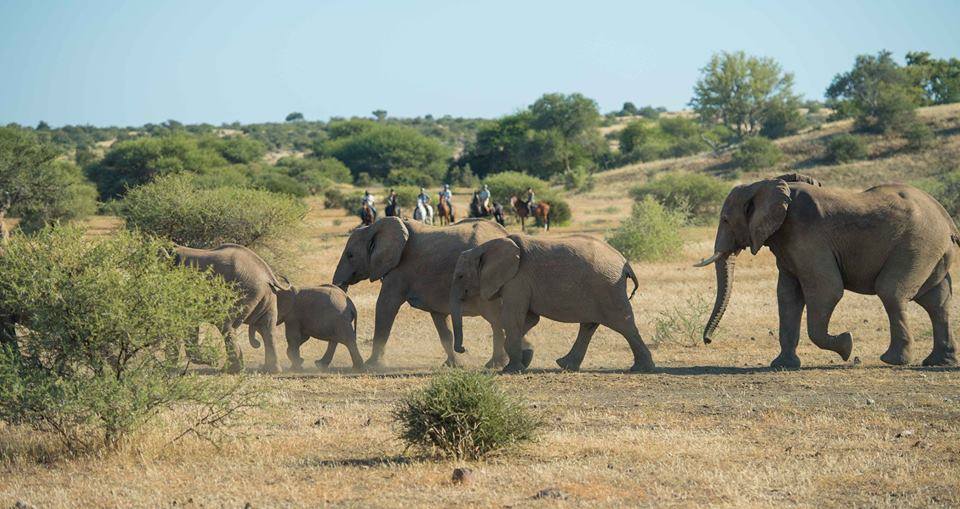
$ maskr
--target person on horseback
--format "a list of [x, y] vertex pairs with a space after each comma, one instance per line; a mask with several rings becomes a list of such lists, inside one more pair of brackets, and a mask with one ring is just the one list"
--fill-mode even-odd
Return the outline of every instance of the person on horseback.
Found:
[[452, 193], [450, 189], [450, 184], [444, 184], [443, 187], [439, 193], [438, 203], [445, 201], [448, 205], [452, 204]]
[[432, 213], [429, 209], [430, 198], [423, 187], [421, 187], [419, 195], [417, 197], [417, 208], [420, 220], [424, 222], [432, 221]]
[[481, 212], [484, 216], [489, 215], [490, 207], [490, 199], [491, 195], [488, 187], [485, 183], [480, 191], [479, 190], [478, 196], [480, 203]]
[[376, 217], [377, 211], [375, 205], [375, 198], [370, 194], [368, 190], [365, 189], [361, 204], [361, 209], [362, 211], [363, 205], [367, 205], [371, 210]]
[[534, 209], [536, 202], [535, 198], [535, 194], [531, 186], [527, 188], [526, 195], [527, 195], [526, 199], [526, 203], [528, 210], [532, 212]]
[[430, 203], [430, 198], [423, 187], [420, 188], [420, 193], [417, 198], [418, 205], [422, 205], [426, 208], [425, 206]]

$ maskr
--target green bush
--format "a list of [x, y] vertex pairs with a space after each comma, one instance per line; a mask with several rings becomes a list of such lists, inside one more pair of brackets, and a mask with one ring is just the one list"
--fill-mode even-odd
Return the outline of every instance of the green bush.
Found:
[[572, 218], [572, 212], [568, 204], [563, 198], [561, 194], [551, 189], [548, 183], [538, 178], [517, 172], [503, 172], [488, 176], [483, 182], [489, 187], [493, 201], [500, 203], [507, 210], [511, 210], [510, 199], [514, 196], [525, 199], [527, 189], [532, 187], [539, 201], [545, 201], [551, 205], [551, 224], [557, 226], [567, 224]]
[[342, 209], [352, 214], [359, 210], [361, 201], [363, 195], [363, 191], [353, 191], [345, 192], [343, 189], [334, 187], [325, 191], [324, 196], [324, 207], [328, 209], [333, 209], [337, 208]]
[[650, 195], [668, 208], [674, 210], [688, 211], [695, 216], [702, 217], [716, 212], [728, 193], [730, 187], [718, 179], [707, 175], [696, 173], [668, 173], [654, 180], [630, 189], [631, 196], [637, 201], [641, 201]]
[[[336, 159], [331, 157], [323, 158], [309, 158], [285, 157], [280, 159], [276, 163], [277, 167], [284, 169], [288, 175], [306, 183], [311, 180], [323, 178], [339, 183], [351, 183], [353, 178], [348, 167]], [[307, 174], [311, 175], [308, 177], [302, 177]]]
[[425, 389], [416, 391], [404, 397], [393, 413], [399, 429], [398, 436], [406, 445], [426, 453], [457, 458], [475, 459], [516, 444], [531, 440], [540, 421], [529, 414], [521, 401], [505, 393], [498, 385], [494, 377], [484, 373], [455, 370], [436, 375]]
[[924, 190], [937, 199], [946, 210], [955, 220], [960, 221], [960, 168], [952, 170], [936, 176], [936, 177], [915, 182], [916, 186]]
[[915, 120], [915, 109], [922, 102], [923, 92], [910, 69], [900, 66], [893, 58], [889, 51], [882, 51], [875, 55], [860, 55], [856, 57], [853, 67], [850, 71], [836, 75], [827, 90], [828, 103], [840, 117], [854, 117], [858, 129], [874, 132], [882, 132], [901, 131]]
[[863, 159], [867, 157], [867, 150], [866, 145], [861, 137], [851, 134], [840, 134], [829, 140], [827, 147], [826, 153], [829, 160], [835, 163], [846, 163], [857, 160]]
[[783, 154], [780, 148], [774, 143], [768, 139], [760, 136], [757, 136], [746, 139], [737, 149], [732, 156], [733, 163], [744, 170], [753, 171], [771, 167], [779, 163], [783, 159]]
[[431, 175], [415, 168], [399, 168], [390, 170], [384, 184], [391, 186], [408, 186], [429, 187], [436, 184], [436, 179]]
[[[311, 194], [311, 189], [304, 183], [279, 171], [265, 171], [253, 177], [253, 187], [270, 192], [288, 195], [301, 198]], [[318, 182], [313, 184], [320, 185]]]
[[402, 168], [416, 168], [438, 180], [446, 174], [446, 161], [450, 155], [449, 149], [437, 140], [423, 135], [413, 128], [396, 125], [375, 123], [353, 134], [327, 141], [322, 152], [343, 162], [357, 178], [358, 185], [362, 185], [360, 181], [360, 174], [365, 172], [373, 179], [382, 180], [388, 177], [391, 170]]
[[472, 171], [469, 164], [467, 164], [462, 167], [458, 166], [452, 166], [449, 168], [446, 176], [444, 182], [453, 186], [464, 187], [476, 187], [479, 181]]
[[673, 343], [691, 347], [700, 345], [702, 331], [710, 312], [712, 305], [702, 294], [688, 299], [681, 305], [659, 312], [655, 318], [655, 330], [653, 338], [654, 344]]
[[259, 141], [243, 136], [211, 137], [201, 139], [200, 146], [205, 148], [209, 147], [219, 152], [221, 156], [229, 162], [235, 164], [242, 164], [255, 162], [260, 160], [266, 154], [266, 147]]
[[[182, 417], [170, 421], [183, 425], [183, 432], [203, 433], [204, 426], [215, 426], [240, 409], [253, 403], [244, 378], [183, 375], [187, 365], [178, 355], [184, 339], [194, 335], [198, 323], [222, 323], [236, 304], [238, 294], [219, 278], [173, 264], [169, 258], [157, 254], [172, 247], [168, 243], [128, 232], [88, 240], [81, 229], [58, 227], [41, 230], [36, 235], [14, 237], [0, 256], [0, 307], [28, 320], [26, 334], [18, 338], [19, 350], [0, 349], [0, 420], [11, 426], [28, 426], [55, 437], [71, 452], [113, 448], [164, 414], [192, 415], [188, 423]], [[222, 355], [222, 341], [190, 344], [194, 351], [208, 359]]]
[[588, 192], [592, 190], [595, 184], [593, 176], [589, 171], [582, 167], [578, 167], [570, 170], [565, 171], [562, 175], [562, 182], [565, 190], [577, 192]]
[[631, 214], [607, 239], [608, 243], [619, 251], [627, 258], [631, 260], [650, 261], [665, 260], [680, 254], [683, 244], [680, 231], [685, 222], [685, 216], [683, 212], [666, 208], [649, 195], [634, 205]]
[[935, 137], [932, 130], [924, 124], [916, 122], [905, 129], [903, 136], [907, 142], [906, 149], [913, 151], [920, 151], [929, 148], [933, 145]]
[[416, 204], [418, 195], [420, 194], [419, 187], [413, 186], [400, 186], [392, 188], [397, 194], [398, 202], [403, 209], [405, 209], [405, 214], [412, 215], [412, 211]]
[[261, 246], [290, 237], [297, 231], [307, 210], [303, 203], [291, 197], [255, 189], [225, 188], [204, 189], [196, 186], [191, 175], [161, 177], [149, 184], [131, 190], [123, 201], [120, 214], [126, 221], [127, 227], [169, 239], [179, 244], [200, 248], [212, 248], [227, 242], [247, 246]]

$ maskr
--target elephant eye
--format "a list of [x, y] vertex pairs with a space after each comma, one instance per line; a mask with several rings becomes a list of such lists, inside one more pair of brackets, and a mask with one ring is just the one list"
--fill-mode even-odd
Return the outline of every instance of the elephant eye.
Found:
[[353, 254], [348, 252], [347, 254], [347, 258], [350, 259], [354, 258], [353, 257]]

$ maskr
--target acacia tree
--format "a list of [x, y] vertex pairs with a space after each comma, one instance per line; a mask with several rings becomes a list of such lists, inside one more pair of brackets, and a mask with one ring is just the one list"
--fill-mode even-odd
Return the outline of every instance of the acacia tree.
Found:
[[9, 230], [5, 219], [12, 211], [22, 216], [23, 223], [34, 226], [60, 219], [67, 219], [92, 213], [95, 206], [94, 189], [82, 179], [79, 168], [69, 163], [55, 160], [59, 154], [51, 145], [39, 143], [33, 134], [17, 128], [0, 128], [0, 236], [5, 242], [9, 235]]
[[826, 92], [830, 106], [836, 110], [838, 116], [854, 118], [859, 129], [883, 132], [902, 130], [913, 121], [915, 108], [921, 103], [922, 91], [907, 69], [896, 63], [890, 51], [882, 51], [875, 55], [858, 55], [850, 71], [836, 75]]
[[702, 70], [701, 75], [694, 88], [694, 95], [690, 104], [704, 123], [720, 123], [735, 132], [739, 138], [758, 134], [774, 107], [799, 107], [799, 99], [793, 92], [793, 74], [782, 71], [781, 66], [772, 58], [751, 56], [741, 51], [716, 53]]

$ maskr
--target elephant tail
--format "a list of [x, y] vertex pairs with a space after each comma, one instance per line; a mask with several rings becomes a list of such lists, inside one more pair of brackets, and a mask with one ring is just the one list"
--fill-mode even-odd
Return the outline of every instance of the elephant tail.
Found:
[[353, 326], [354, 333], [356, 334], [357, 330], [357, 325], [358, 313], [356, 308], [353, 302], [348, 297], [347, 302], [349, 311], [351, 315], [351, 319]]
[[635, 286], [634, 287], [628, 298], [628, 300], [632, 299], [636, 293], [639, 287], [638, 279], [634, 271], [629, 263], [625, 263], [623, 272], [625, 276], [629, 277], [633, 282]]
[[249, 343], [252, 348], [260, 348], [261, 344], [259, 340], [257, 339], [256, 334], [256, 329], [254, 326], [250, 325], [248, 328], [249, 339]]

